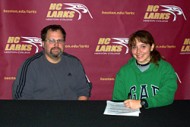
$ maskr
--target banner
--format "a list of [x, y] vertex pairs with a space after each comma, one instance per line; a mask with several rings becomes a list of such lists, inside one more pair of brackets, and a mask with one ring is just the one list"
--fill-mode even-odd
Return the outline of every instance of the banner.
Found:
[[154, 37], [157, 44], [157, 48], [167, 61], [171, 63], [175, 70], [178, 77], [178, 89], [176, 93], [175, 99], [190, 99], [190, 81], [188, 77], [190, 74], [190, 34], [189, 30], [190, 26], [190, 6], [188, 1], [184, 0], [164, 0], [156, 1], [152, 0], [148, 1], [132, 0], [104, 0], [98, 1], [76, 0], [30, 0], [26, 1], [22, 0], [1, 0], [0, 3], [0, 72], [0, 99], [12, 99], [12, 84], [16, 77], [17, 71], [21, 64], [29, 57], [42, 50], [42, 43], [40, 37], [40, 33], [41, 29], [50, 24], [61, 24], [67, 33], [66, 42], [66, 52], [79, 58], [84, 66], [86, 73], [89, 79], [93, 84], [91, 100], [107, 100], [111, 99], [116, 74], [119, 70], [128, 60], [132, 56], [129, 52], [128, 41], [130, 35], [134, 32], [141, 29], [148, 30]]

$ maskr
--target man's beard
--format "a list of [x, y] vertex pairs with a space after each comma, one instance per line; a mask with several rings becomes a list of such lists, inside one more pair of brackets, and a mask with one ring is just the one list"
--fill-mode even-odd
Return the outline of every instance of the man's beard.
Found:
[[[61, 54], [63, 53], [59, 47], [55, 47], [50, 50], [50, 54], [53, 59], [57, 59], [60, 58]], [[55, 54], [56, 53], [53, 53], [54, 48], [55, 49], [59, 49], [59, 52]]]

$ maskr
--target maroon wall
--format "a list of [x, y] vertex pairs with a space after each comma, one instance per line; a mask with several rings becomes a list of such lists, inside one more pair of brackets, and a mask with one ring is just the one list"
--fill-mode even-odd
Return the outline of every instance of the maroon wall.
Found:
[[157, 44], [157, 48], [166, 59], [168, 61], [172, 64], [179, 78], [178, 83], [178, 89], [176, 95], [176, 99], [190, 99], [190, 81], [187, 76], [190, 75], [190, 34], [189, 30], [190, 26], [190, 6], [188, 0], [161, 0], [157, 1], [153, 0], [148, 1], [134, 0], [102, 0], [96, 1], [74, 0], [28, 0], [24, 2], [23, 0], [2, 0], [0, 3], [0, 81], [0, 99], [12, 99], [12, 83], [16, 76], [17, 70], [23, 61], [30, 56], [41, 50], [40, 30], [47, 25], [52, 24], [61, 24], [65, 29], [67, 33], [66, 46], [66, 52], [77, 56], [82, 62], [89, 78], [93, 84], [92, 95], [91, 100], [104, 100], [111, 99], [115, 75], [121, 66], [124, 65], [131, 56], [128, 50], [128, 39], [130, 34], [137, 30], [142, 29], [150, 31], [153, 35]]

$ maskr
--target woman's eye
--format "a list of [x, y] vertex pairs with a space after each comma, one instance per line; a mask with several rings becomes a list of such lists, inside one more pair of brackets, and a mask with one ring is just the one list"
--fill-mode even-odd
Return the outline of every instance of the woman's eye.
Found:
[[137, 46], [132, 46], [132, 49], [135, 49], [136, 47]]
[[140, 47], [145, 48], [146, 48], [146, 45], [144, 45]]

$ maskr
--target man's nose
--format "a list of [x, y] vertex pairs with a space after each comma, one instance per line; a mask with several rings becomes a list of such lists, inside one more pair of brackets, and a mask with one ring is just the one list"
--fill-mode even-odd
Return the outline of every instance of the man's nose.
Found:
[[59, 44], [58, 40], [57, 42], [56, 40], [54, 43], [54, 46], [58, 46]]

